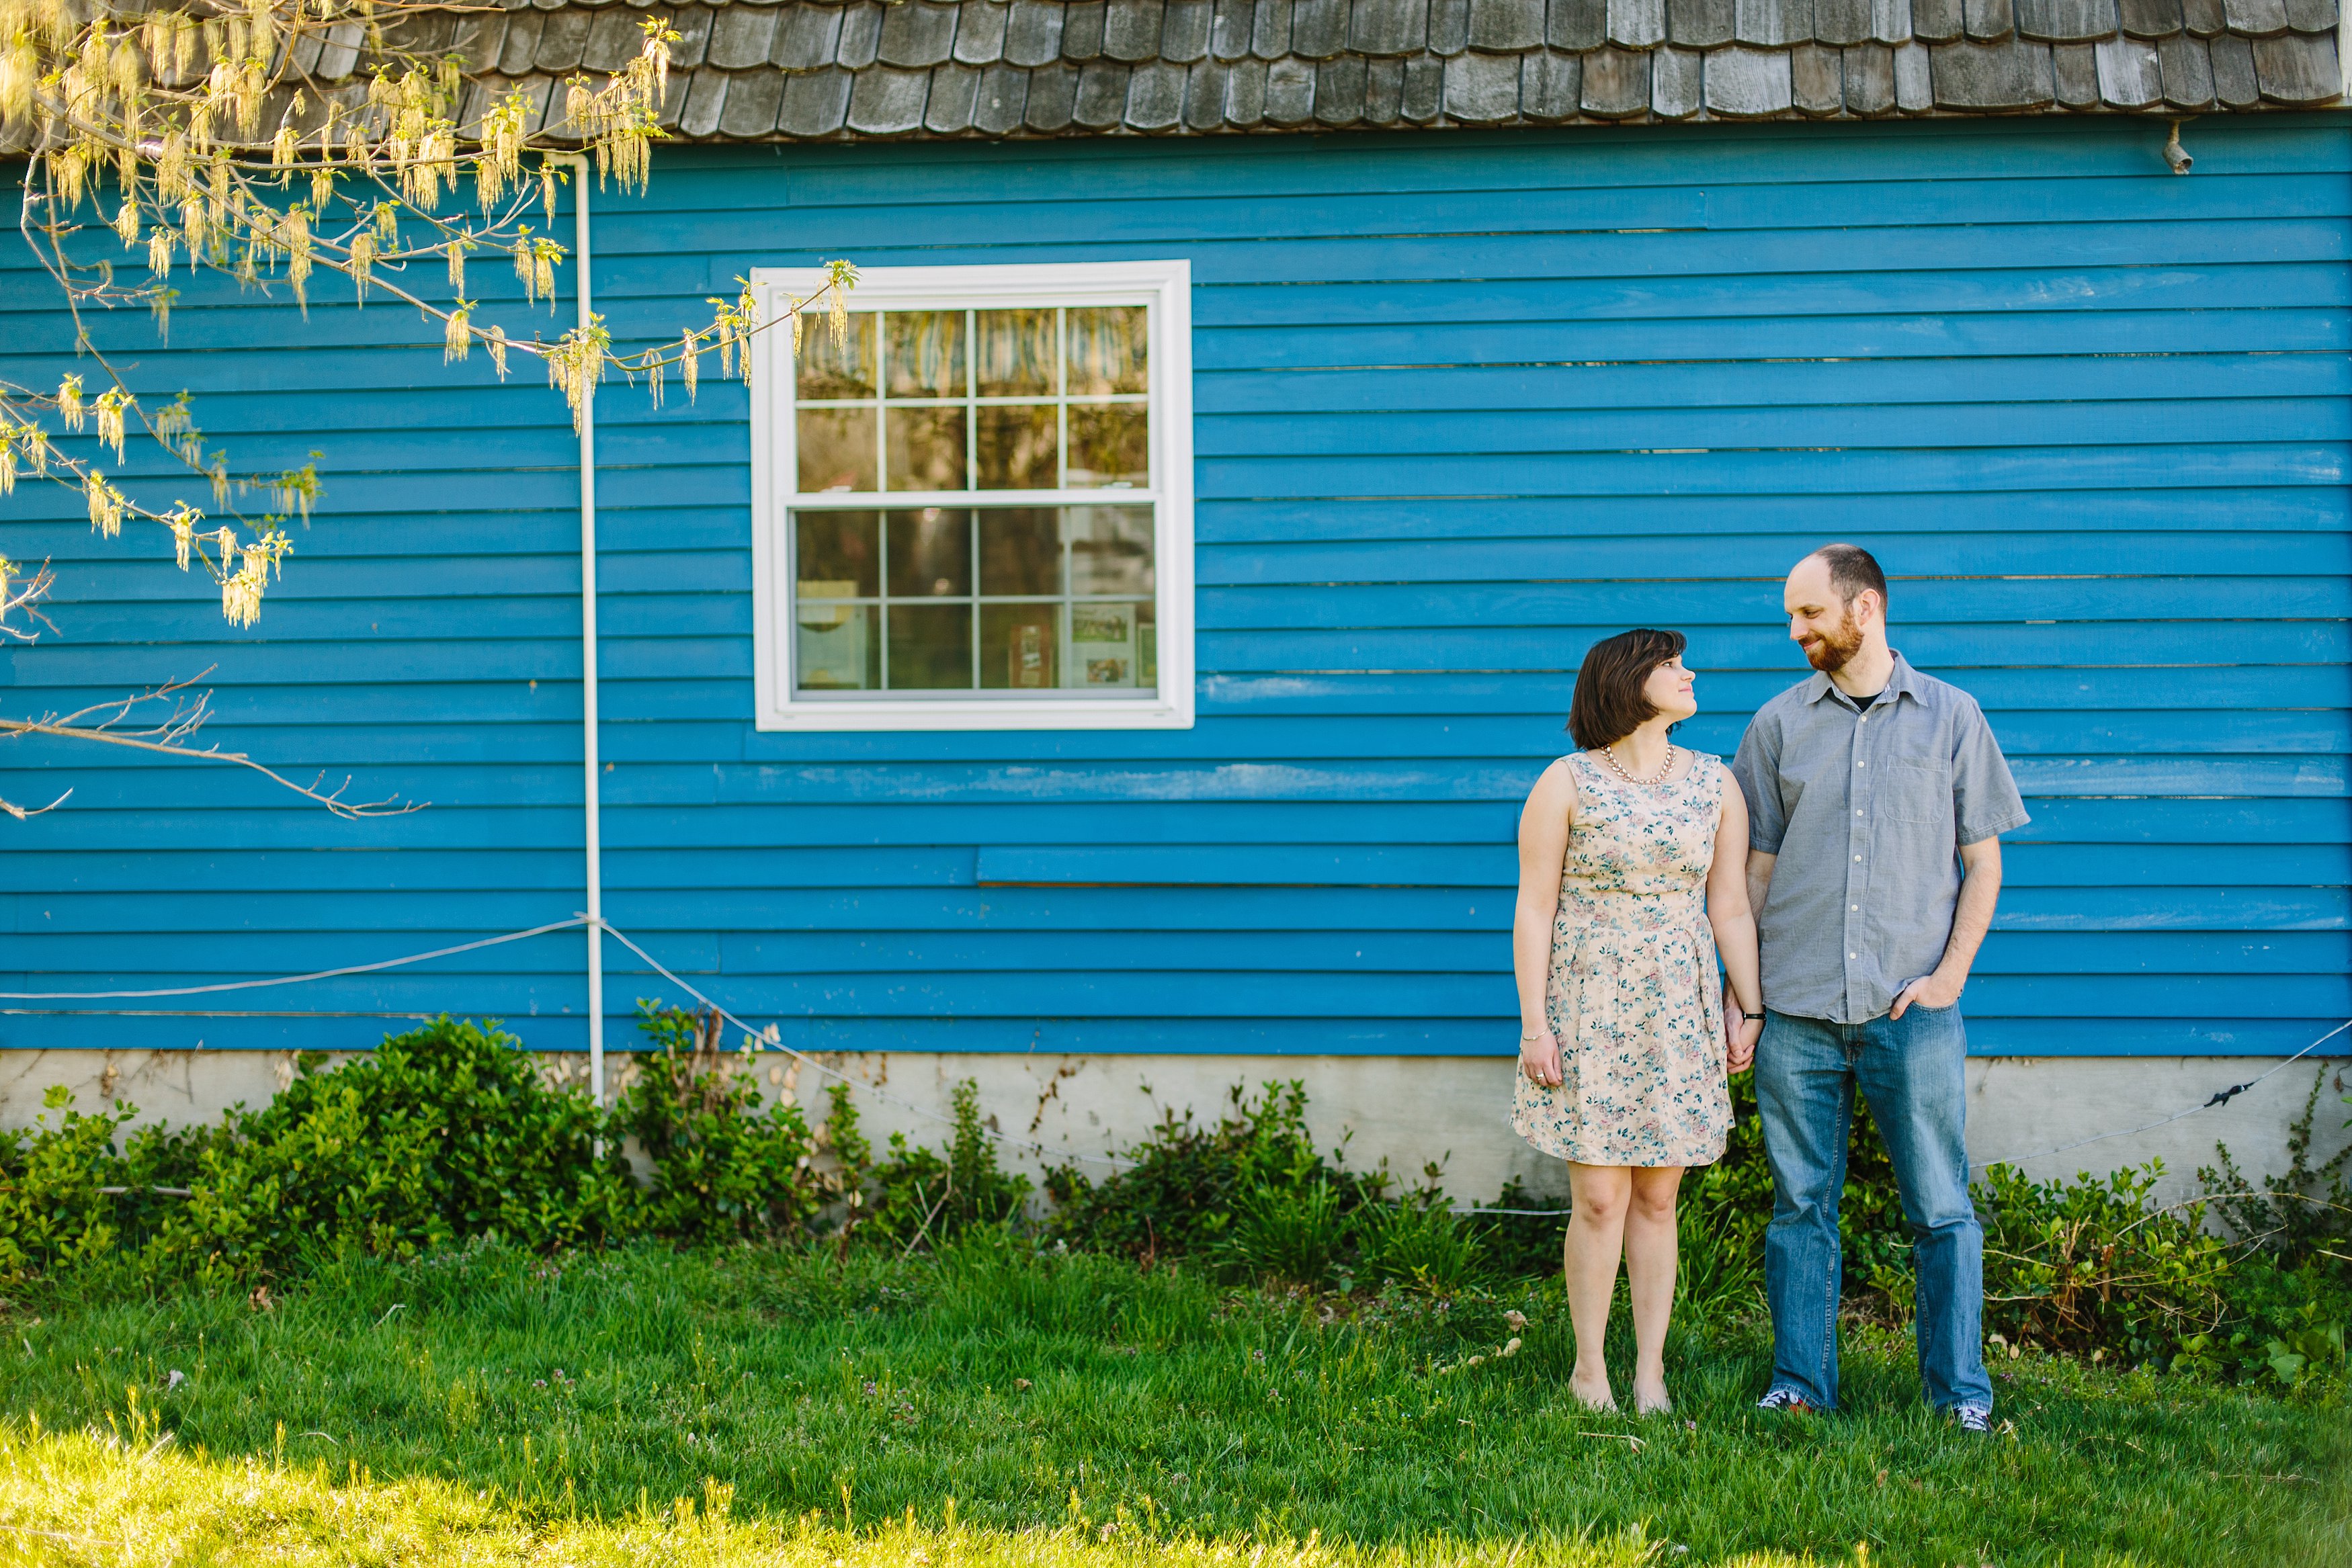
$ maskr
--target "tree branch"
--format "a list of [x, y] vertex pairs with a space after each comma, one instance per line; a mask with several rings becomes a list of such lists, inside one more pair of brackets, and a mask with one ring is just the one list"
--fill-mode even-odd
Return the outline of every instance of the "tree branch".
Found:
[[[30, 720], [0, 717], [0, 737], [44, 736], [115, 746], [196, 761], [225, 763], [256, 771], [281, 787], [327, 808], [333, 814], [349, 820], [403, 815], [423, 809], [429, 802], [400, 802], [396, 797], [359, 803], [343, 799], [352, 781], [349, 776], [332, 791], [322, 790], [323, 772], [307, 787], [242, 753], [189, 747], [184, 739], [210, 717], [209, 693], [200, 694], [192, 705], [176, 703], [169, 717], [143, 730], [122, 731], [111, 727], [134, 713], [140, 705], [175, 697], [211, 672], [209, 667], [198, 675], [64, 715], [51, 715]], [[67, 797], [63, 794], [46, 807], [26, 810], [0, 800], [0, 810], [20, 821], [54, 808]], [[81, 722], [100, 714], [111, 714], [95, 724]]]

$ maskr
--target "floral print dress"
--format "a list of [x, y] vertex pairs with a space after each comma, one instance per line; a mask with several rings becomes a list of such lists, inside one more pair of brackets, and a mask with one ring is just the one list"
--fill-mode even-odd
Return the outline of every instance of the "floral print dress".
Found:
[[1579, 797], [1562, 868], [1561, 894], [1553, 935], [1545, 1010], [1561, 1053], [1562, 1084], [1540, 1087], [1517, 1073], [1511, 1127], [1540, 1151], [1579, 1163], [1619, 1167], [1710, 1165], [1722, 1155], [1730, 1122], [1720, 980], [1704, 897], [1728, 774], [1718, 758], [1696, 753], [1680, 777], [1658, 785], [1632, 784], [1582, 752], [1568, 758]]

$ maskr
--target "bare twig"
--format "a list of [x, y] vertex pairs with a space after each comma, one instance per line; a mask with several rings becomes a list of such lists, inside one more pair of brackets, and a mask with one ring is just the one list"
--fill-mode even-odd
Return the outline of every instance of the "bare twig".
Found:
[[[241, 752], [225, 752], [215, 747], [197, 748], [184, 743], [211, 715], [208, 693], [197, 695], [193, 703], [177, 703], [168, 717], [142, 730], [118, 730], [112, 727], [124, 721], [143, 704], [176, 697], [210, 672], [209, 668], [194, 676], [61, 715], [48, 715], [37, 719], [0, 718], [0, 737], [43, 736], [109, 745], [196, 761], [218, 762], [252, 769], [289, 790], [326, 807], [337, 816], [351, 819], [402, 815], [422, 809], [426, 802], [399, 802], [396, 797], [358, 803], [343, 799], [352, 781], [349, 776], [332, 791], [320, 789], [324, 775], [305, 786]], [[0, 810], [21, 820], [38, 812], [0, 801]], [[63, 795], [39, 811], [52, 810], [67, 797]], [[101, 715], [97, 723], [82, 722]]]

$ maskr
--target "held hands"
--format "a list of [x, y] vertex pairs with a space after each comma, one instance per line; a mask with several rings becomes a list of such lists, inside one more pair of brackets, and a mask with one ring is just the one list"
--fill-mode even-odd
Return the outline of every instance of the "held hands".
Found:
[[1559, 1087], [1562, 1082], [1560, 1053], [1556, 1039], [1548, 1028], [1532, 1038], [1521, 1038], [1520, 1046], [1519, 1071], [1529, 1082], [1539, 1087]]
[[1916, 1004], [1934, 1010], [1956, 1005], [1964, 987], [1965, 978], [1947, 978], [1939, 969], [1910, 983], [1902, 989], [1890, 1008], [1889, 1019], [1899, 1020], [1911, 1005]]
[[1738, 1004], [1731, 1000], [1724, 1009], [1727, 1043], [1727, 1068], [1728, 1072], [1735, 1074], [1747, 1071], [1752, 1065], [1757, 1045], [1763, 1029], [1763, 1019], [1743, 1019]]
[[1759, 1018], [1742, 1018], [1736, 1012], [1724, 1026], [1724, 1065], [1729, 1072], [1748, 1072], [1757, 1061], [1757, 1041], [1764, 1038], [1764, 1021]]

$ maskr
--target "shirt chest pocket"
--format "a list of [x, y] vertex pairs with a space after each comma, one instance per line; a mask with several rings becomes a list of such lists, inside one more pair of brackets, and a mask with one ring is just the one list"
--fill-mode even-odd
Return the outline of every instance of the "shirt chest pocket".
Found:
[[1943, 758], [1891, 757], [1884, 759], [1879, 769], [1875, 814], [1886, 821], [1947, 827], [1953, 820], [1954, 806], [1952, 769]]

